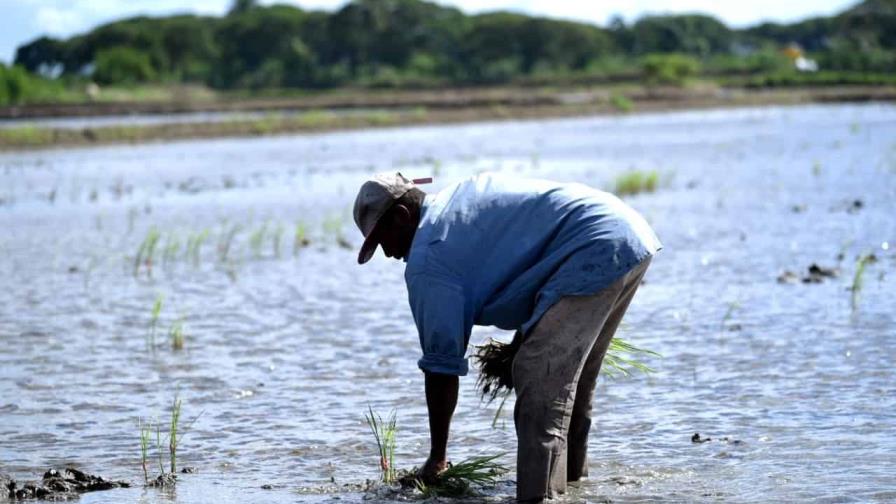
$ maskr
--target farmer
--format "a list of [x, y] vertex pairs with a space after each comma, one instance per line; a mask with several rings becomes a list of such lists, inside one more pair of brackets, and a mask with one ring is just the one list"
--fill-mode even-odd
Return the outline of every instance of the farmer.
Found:
[[465, 355], [473, 324], [517, 331], [512, 359], [512, 385], [516, 393], [514, 420], [518, 439], [517, 462], [517, 500], [537, 502], [564, 493], [567, 484], [588, 475], [587, 438], [591, 423], [592, 397], [603, 356], [660, 242], [642, 217], [616, 197], [580, 184], [566, 184], [494, 174], [477, 175], [428, 196], [400, 173], [377, 175], [363, 184], [354, 204], [354, 219], [365, 238], [357, 260], [363, 265], [380, 245], [387, 257], [407, 261], [405, 275], [409, 300], [423, 352], [418, 364], [424, 374], [431, 440], [430, 453], [419, 474], [430, 482], [447, 467], [446, 449], [450, 424], [458, 397], [458, 378], [469, 372]]

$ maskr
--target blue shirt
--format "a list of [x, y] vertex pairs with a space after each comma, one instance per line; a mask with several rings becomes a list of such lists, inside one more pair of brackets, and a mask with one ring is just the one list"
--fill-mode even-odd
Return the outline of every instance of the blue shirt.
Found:
[[465, 354], [473, 325], [491, 325], [502, 329], [528, 331], [553, 304], [563, 296], [592, 294], [608, 286], [662, 247], [645, 219], [615, 196], [580, 184], [566, 184], [494, 174], [483, 174], [463, 181], [425, 198], [421, 211], [421, 219], [408, 256], [405, 274], [411, 310], [418, 329], [423, 355], [418, 364], [423, 371], [464, 376], [469, 369]]

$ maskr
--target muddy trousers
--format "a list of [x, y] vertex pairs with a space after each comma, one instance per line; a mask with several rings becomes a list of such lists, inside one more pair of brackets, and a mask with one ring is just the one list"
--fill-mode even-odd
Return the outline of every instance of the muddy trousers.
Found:
[[518, 440], [517, 463], [517, 500], [522, 501], [538, 501], [564, 493], [568, 482], [587, 476], [587, 439], [591, 424], [592, 398], [603, 358], [622, 318], [650, 262], [649, 257], [610, 286], [593, 295], [564, 297], [548, 310], [524, 339], [513, 362], [512, 372], [516, 398], [514, 418]]

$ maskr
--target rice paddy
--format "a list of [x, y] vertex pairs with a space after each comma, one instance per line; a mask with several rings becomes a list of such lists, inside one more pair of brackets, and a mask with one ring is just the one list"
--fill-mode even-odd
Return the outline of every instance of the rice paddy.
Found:
[[[0, 290], [0, 370], [0, 437], [4, 470], [23, 481], [45, 471], [47, 461], [71, 461], [117, 479], [152, 482], [171, 473], [171, 390], [183, 399], [174, 448], [177, 489], [115, 489], [89, 499], [101, 503], [167, 500], [183, 504], [210, 502], [393, 502], [424, 498], [424, 490], [382, 484], [382, 461], [399, 470], [425, 461], [429, 438], [421, 376], [416, 364], [421, 346], [407, 304], [403, 264], [378, 257], [363, 267], [354, 264], [360, 237], [345, 211], [359, 180], [376, 171], [399, 170], [410, 176], [440, 175], [427, 190], [437, 190], [480, 170], [575, 181], [609, 189], [624, 168], [676, 170], [672, 181], [660, 170], [656, 189], [628, 201], [654, 226], [666, 248], [656, 257], [623, 322], [621, 340], [663, 355], [611, 351], [597, 386], [589, 478], [571, 498], [590, 502], [655, 499], [755, 501], [822, 500], [874, 502], [891, 483], [891, 364], [894, 266], [892, 203], [894, 108], [873, 104], [626, 115], [558, 121], [525, 121], [305, 136], [198, 141], [0, 154], [0, 274], [8, 288]], [[463, 379], [447, 452], [455, 464], [516, 449], [509, 396], [496, 420], [494, 403], [479, 402], [474, 370]], [[398, 417], [392, 461], [383, 456], [362, 416], [367, 404]], [[463, 502], [507, 502], [515, 492], [512, 454], [494, 460], [512, 470], [494, 485], [474, 486]], [[802, 272], [812, 263], [843, 271], [818, 283], [776, 283], [782, 269]], [[510, 332], [476, 327], [470, 343], [509, 338]], [[177, 351], [170, 330], [180, 321], [183, 344]], [[186, 435], [192, 411], [208, 410]], [[199, 475], [183, 477], [186, 466], [198, 466]], [[695, 431], [713, 442], [690, 443]], [[630, 360], [656, 371], [646, 376]], [[860, 133], [851, 135], [849, 123], [860, 122]], [[625, 373], [610, 366], [614, 354]], [[858, 262], [872, 250], [878, 259]], [[354, 246], [343, 251], [339, 235]]]

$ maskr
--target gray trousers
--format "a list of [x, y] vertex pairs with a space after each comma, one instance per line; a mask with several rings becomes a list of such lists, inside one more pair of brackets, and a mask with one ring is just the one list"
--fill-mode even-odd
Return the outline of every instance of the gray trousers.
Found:
[[649, 257], [610, 286], [593, 295], [564, 297], [548, 310], [524, 339], [514, 359], [512, 370], [516, 399], [514, 418], [518, 440], [517, 463], [517, 499], [521, 501], [538, 501], [565, 493], [568, 481], [577, 481], [588, 474], [587, 440], [592, 421], [591, 416], [593, 394], [603, 358], [622, 318], [650, 262]]

